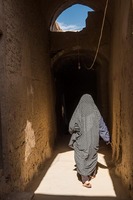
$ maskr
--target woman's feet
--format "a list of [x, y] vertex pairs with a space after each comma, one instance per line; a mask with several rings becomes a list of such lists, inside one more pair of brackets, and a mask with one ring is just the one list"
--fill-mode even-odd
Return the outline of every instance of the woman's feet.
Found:
[[97, 175], [93, 175], [89, 177], [91, 178], [89, 179], [94, 179], [96, 176]]
[[91, 178], [89, 179], [94, 179], [96, 176], [96, 168], [93, 173], [89, 176]]
[[91, 188], [92, 186], [88, 180], [87, 181], [86, 180], [84, 184], [83, 182], [83, 185], [84, 187]]
[[85, 176], [81, 175], [81, 180], [84, 187], [91, 188], [92, 186], [90, 182], [91, 179], [90, 176]]

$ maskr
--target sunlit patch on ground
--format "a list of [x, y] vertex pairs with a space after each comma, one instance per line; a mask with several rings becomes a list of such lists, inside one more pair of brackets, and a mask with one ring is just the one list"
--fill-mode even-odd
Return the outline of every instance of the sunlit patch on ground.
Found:
[[90, 189], [83, 187], [81, 182], [78, 180], [77, 175], [75, 168], [74, 156], [73, 151], [66, 151], [68, 152], [60, 153], [58, 154], [47, 171], [40, 184], [37, 189], [36, 188], [35, 194], [60, 195], [83, 196], [96, 196], [100, 197], [101, 196], [116, 197], [116, 195], [111, 177], [110, 176], [108, 168], [103, 154], [99, 153], [98, 156], [98, 172], [96, 178], [91, 181], [92, 185], [92, 188]]

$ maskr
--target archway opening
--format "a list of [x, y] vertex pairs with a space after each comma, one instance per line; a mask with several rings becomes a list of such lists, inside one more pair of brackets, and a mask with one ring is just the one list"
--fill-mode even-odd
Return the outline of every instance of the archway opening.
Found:
[[51, 31], [55, 31], [66, 32], [66, 31], [77, 32], [81, 31], [82, 29], [86, 27], [86, 19], [88, 16], [88, 12], [92, 12], [95, 11], [91, 8], [87, 6], [79, 4], [75, 4], [66, 9], [58, 16], [53, 24], [53, 26], [51, 26]]

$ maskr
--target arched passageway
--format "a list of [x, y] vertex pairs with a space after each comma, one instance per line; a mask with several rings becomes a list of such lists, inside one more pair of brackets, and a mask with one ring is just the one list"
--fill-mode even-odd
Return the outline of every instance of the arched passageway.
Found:
[[[133, 61], [132, 57], [133, 51], [132, 28], [133, 17], [132, 6], [132, 0], [109, 0], [107, 12], [101, 41], [97, 59], [95, 63], [94, 70], [86, 70], [86, 65], [90, 65], [94, 58], [99, 38], [104, 11], [107, 0], [72, 0], [68, 1], [64, 0], [53, 0], [23, 1], [13, 0], [8, 1], [0, 0], [0, 29], [2, 33], [0, 40], [0, 117], [1, 123], [0, 138], [0, 157], [2, 165], [0, 171], [0, 194], [4, 195], [13, 191], [24, 191], [35, 175], [39, 174], [40, 167], [45, 165], [46, 160], [52, 156], [54, 149], [55, 141], [57, 141], [58, 133], [57, 127], [61, 127], [60, 114], [56, 115], [55, 108], [60, 108], [61, 113], [63, 99], [62, 94], [66, 96], [64, 99], [67, 106], [66, 112], [67, 120], [69, 120], [73, 109], [82, 92], [88, 92], [93, 93], [95, 100], [109, 125], [111, 136], [112, 134], [112, 157], [115, 164], [115, 172], [121, 179], [128, 191], [131, 197], [133, 197], [133, 158], [132, 160], [133, 142], [133, 125], [132, 121], [133, 115], [133, 94], [132, 90], [133, 86]], [[79, 33], [54, 33], [50, 32], [50, 28], [63, 10], [77, 3], [91, 7], [95, 12], [89, 13], [86, 22], [86, 28]], [[78, 69], [77, 54], [79, 50], [81, 70]], [[69, 101], [74, 93], [73, 101]], [[55, 124], [59, 118], [59, 125]], [[77, 86], [82, 88], [77, 91]]]
[[89, 56], [89, 52], [80, 53], [82, 54], [78, 55], [77, 52], [71, 52], [71, 53], [63, 56], [56, 61], [53, 66], [53, 70], [56, 89], [56, 114], [58, 133], [66, 132], [67, 134], [68, 130], [68, 124], [74, 110], [80, 98], [83, 94], [88, 93], [92, 95], [94, 99], [95, 102], [99, 108], [106, 122], [108, 122], [107, 116], [108, 110], [108, 90], [107, 85], [108, 79], [107, 81], [108, 73], [107, 75], [108, 67], [109, 66], [100, 66], [100, 64], [96, 62], [92, 69], [89, 69], [93, 61]]

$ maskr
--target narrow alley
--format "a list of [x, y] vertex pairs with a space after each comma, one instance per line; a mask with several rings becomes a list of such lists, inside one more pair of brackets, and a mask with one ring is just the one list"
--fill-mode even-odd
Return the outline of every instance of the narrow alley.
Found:
[[[0, 200], [54, 200], [58, 199], [71, 200], [75, 199], [80, 200], [92, 199], [93, 200], [121, 200], [133, 199], [133, 89], [133, 0], [32, 0], [0, 0]], [[78, 179], [74, 161], [74, 153], [68, 146], [69, 137], [68, 130], [70, 120], [80, 98], [85, 94], [90, 94], [93, 98], [108, 128], [111, 138], [111, 146], [107, 146], [101, 139], [98, 160], [98, 172], [95, 179], [91, 180], [92, 184], [92, 189], [85, 188]], [[57, 20], [59, 16], [73, 6], [84, 6], [88, 9], [84, 23], [84, 27], [78, 31], [63, 31]], [[82, 16], [84, 12], [76, 14], [76, 18]], [[97, 131], [99, 126], [95, 124]]]

